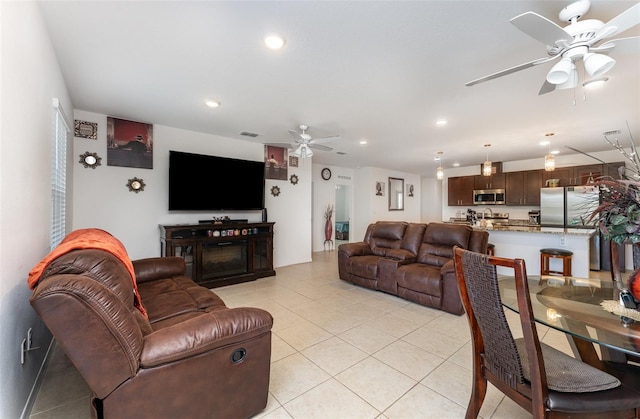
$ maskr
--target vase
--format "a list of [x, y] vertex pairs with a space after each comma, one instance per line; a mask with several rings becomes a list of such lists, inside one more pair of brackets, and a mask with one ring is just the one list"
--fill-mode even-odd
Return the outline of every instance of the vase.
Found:
[[327, 218], [325, 224], [325, 240], [328, 241], [332, 240], [333, 231], [333, 227], [331, 218]]

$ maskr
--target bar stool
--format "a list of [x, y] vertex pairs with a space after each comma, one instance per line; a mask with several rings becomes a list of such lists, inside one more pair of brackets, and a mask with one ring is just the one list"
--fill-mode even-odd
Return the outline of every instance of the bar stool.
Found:
[[495, 254], [495, 244], [491, 243], [488, 243], [487, 248], [487, 254], [490, 256], [494, 256]]
[[[573, 252], [563, 249], [545, 248], [540, 250], [540, 275], [553, 275], [572, 276], [572, 258]], [[562, 271], [554, 271], [550, 270], [549, 264], [551, 258], [562, 259], [563, 266]]]

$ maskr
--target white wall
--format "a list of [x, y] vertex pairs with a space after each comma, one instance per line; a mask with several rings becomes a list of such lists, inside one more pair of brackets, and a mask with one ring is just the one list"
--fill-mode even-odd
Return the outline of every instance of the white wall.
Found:
[[[168, 168], [169, 150], [173, 150], [258, 161], [264, 161], [264, 146], [260, 143], [238, 140], [154, 124], [153, 169], [107, 166], [106, 123], [107, 115], [75, 110], [75, 119], [98, 123], [98, 140], [75, 138], [73, 167], [74, 175], [74, 215], [73, 228], [97, 227], [109, 231], [122, 241], [132, 259], [160, 256], [160, 237], [159, 224], [196, 223], [200, 220], [226, 215], [232, 218], [246, 218], [250, 221], [261, 221], [261, 211], [239, 212], [224, 212], [168, 211]], [[310, 206], [311, 194], [310, 165], [289, 169], [289, 175], [296, 173], [300, 181], [296, 186], [285, 180], [267, 180], [265, 186], [265, 203], [269, 221], [274, 222], [274, 263], [276, 267], [309, 261], [311, 253]], [[102, 158], [102, 165], [94, 169], [80, 165], [78, 156], [86, 151], [95, 152]], [[204, 193], [216, 193], [216, 182], [225, 182], [225, 179], [194, 179]], [[130, 192], [126, 186], [128, 179], [133, 177], [142, 178], [146, 185], [144, 191], [138, 193]], [[269, 191], [276, 185], [280, 188], [280, 195], [274, 198]]]
[[434, 222], [440, 222], [442, 218], [443, 181], [439, 180], [434, 177], [423, 177], [421, 180], [422, 187], [421, 194], [421, 222], [425, 223]]
[[[26, 281], [29, 270], [49, 251], [50, 211], [50, 188], [52, 123], [54, 112], [51, 99], [58, 98], [70, 119], [73, 108], [36, 2], [0, 2], [0, 116], [0, 346], [0, 418], [19, 418], [23, 412], [50, 343], [51, 336], [33, 310], [28, 301], [31, 294]], [[26, 336], [28, 328], [34, 328], [33, 343], [41, 349], [27, 353], [25, 365], [20, 364], [20, 343]]]

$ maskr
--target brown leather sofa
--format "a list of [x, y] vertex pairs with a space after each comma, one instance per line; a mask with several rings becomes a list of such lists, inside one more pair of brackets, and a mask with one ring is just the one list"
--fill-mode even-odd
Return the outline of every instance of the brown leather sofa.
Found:
[[379, 221], [368, 226], [363, 242], [341, 244], [338, 249], [338, 259], [339, 275], [341, 279], [362, 286], [398, 296], [425, 306], [441, 309], [450, 313], [460, 315], [464, 313], [453, 265], [453, 246], [486, 254], [489, 232], [473, 230], [470, 226], [440, 223], [431, 223], [427, 224], [386, 221]]
[[227, 308], [222, 300], [209, 289], [199, 286], [185, 275], [185, 262], [179, 257], [152, 258], [133, 261], [138, 292], [149, 319], [134, 304], [134, 283], [122, 260], [108, 251], [95, 249], [81, 249], [67, 252], [49, 263], [39, 279], [30, 299], [31, 304], [92, 390], [92, 418], [107, 418], [245, 418], [256, 414], [266, 407], [269, 386], [272, 318], [268, 312], [255, 308]]

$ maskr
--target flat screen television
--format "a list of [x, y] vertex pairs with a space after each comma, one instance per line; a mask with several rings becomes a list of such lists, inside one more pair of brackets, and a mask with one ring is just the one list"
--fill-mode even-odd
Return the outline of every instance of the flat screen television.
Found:
[[264, 206], [265, 168], [264, 162], [243, 160], [238, 159], [174, 151], [170, 151], [169, 162], [169, 210], [201, 211], [242, 210], [261, 210]]

